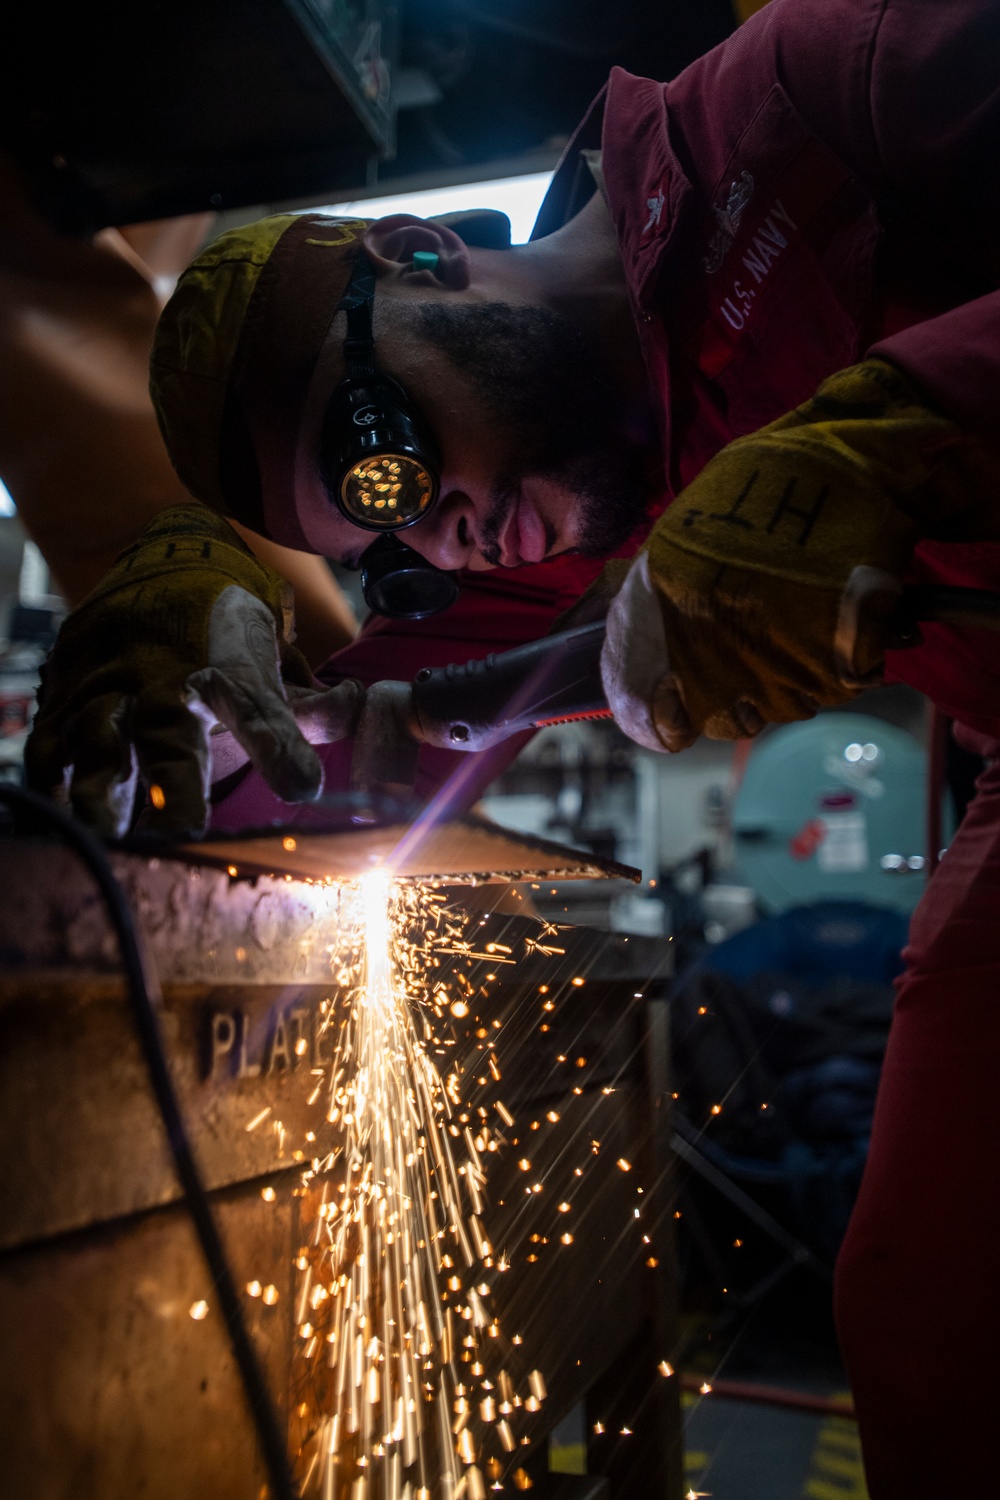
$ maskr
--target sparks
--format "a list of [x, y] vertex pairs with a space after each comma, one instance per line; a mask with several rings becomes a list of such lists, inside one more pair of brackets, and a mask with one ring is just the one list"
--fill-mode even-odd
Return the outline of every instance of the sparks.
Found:
[[[304, 1494], [335, 1500], [361, 1493], [399, 1500], [406, 1494], [486, 1496], [482, 1468], [493, 1478], [506, 1470], [507, 1456], [528, 1438], [512, 1429], [545, 1399], [544, 1379], [533, 1369], [523, 1400], [506, 1365], [510, 1349], [490, 1305], [493, 1273], [507, 1269], [506, 1257], [497, 1263], [484, 1223], [485, 1149], [495, 1149], [485, 1123], [473, 1133], [459, 1069], [434, 1062], [449, 1041], [440, 1028], [469, 1012], [467, 998], [454, 1003], [428, 977], [427, 946], [439, 953], [467, 953], [458, 922], [449, 923], [428, 887], [398, 883], [378, 869], [338, 891], [340, 936], [331, 957], [342, 997], [331, 997], [321, 1017], [322, 1077], [308, 1098], [336, 1133], [334, 1148], [317, 1155], [316, 1131], [309, 1131], [299, 1193], [305, 1242], [296, 1255], [292, 1315], [299, 1334], [297, 1411], [302, 1414], [296, 1460]], [[503, 945], [495, 945], [490, 960], [502, 963]], [[508, 1110], [496, 1104], [504, 1124], [514, 1124]], [[498, 1386], [505, 1399], [498, 1405], [489, 1392]]]

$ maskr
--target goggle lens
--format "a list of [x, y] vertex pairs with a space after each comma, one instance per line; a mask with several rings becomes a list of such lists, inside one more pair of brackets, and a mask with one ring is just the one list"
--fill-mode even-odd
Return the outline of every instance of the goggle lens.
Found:
[[428, 509], [434, 497], [435, 487], [431, 476], [417, 460], [404, 454], [383, 453], [361, 460], [349, 469], [342, 483], [341, 496], [343, 507], [348, 516], [366, 527], [390, 530], [410, 524]]

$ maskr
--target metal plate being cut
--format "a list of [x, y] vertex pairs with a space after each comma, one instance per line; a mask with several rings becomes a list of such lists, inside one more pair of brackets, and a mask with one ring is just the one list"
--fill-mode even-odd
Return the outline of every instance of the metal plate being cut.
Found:
[[636, 882], [642, 877], [638, 870], [539, 838], [509, 831], [473, 813], [460, 820], [439, 824], [406, 824], [332, 831], [278, 830], [204, 839], [175, 851], [187, 860], [223, 868], [233, 868], [241, 875], [286, 875], [305, 880], [353, 879], [375, 868], [385, 868], [398, 878], [433, 879], [455, 883], [467, 881], [508, 883], [515, 880], [623, 878]]

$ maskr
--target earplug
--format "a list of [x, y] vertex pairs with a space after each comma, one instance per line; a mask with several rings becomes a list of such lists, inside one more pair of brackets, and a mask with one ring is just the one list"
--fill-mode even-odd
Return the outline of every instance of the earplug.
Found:
[[438, 265], [440, 257], [437, 253], [424, 251], [418, 251], [413, 253], [412, 262], [414, 270], [426, 270], [434, 272]]

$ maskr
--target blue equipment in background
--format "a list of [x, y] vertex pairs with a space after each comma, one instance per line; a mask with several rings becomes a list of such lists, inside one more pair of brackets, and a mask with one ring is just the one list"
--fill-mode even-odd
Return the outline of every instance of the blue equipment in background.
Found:
[[768, 918], [707, 949], [677, 980], [672, 996], [672, 1042], [678, 1094], [678, 1130], [728, 1182], [757, 1197], [783, 1225], [831, 1264], [845, 1229], [866, 1158], [877, 1087], [892, 1011], [892, 981], [899, 972], [908, 923], [905, 914], [859, 901], [828, 900], [802, 906]]

